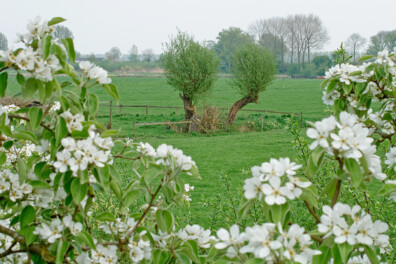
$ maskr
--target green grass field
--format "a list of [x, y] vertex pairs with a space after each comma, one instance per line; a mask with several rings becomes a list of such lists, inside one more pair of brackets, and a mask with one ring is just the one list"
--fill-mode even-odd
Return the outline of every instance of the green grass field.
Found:
[[[221, 175], [227, 175], [230, 181], [230, 190], [238, 200], [244, 181], [248, 176], [246, 172], [253, 166], [269, 160], [270, 158], [289, 157], [293, 159], [296, 155], [291, 144], [292, 137], [284, 127], [286, 115], [266, 114], [264, 132], [259, 132], [261, 113], [247, 112], [238, 113], [237, 128], [246, 128], [250, 121], [250, 129], [242, 130], [251, 132], [241, 132], [237, 129], [217, 132], [212, 134], [206, 135], [196, 133], [188, 134], [167, 130], [167, 136], [163, 135], [163, 126], [140, 127], [136, 129], [136, 141], [150, 142], [155, 147], [162, 143], [166, 143], [183, 150], [185, 154], [191, 156], [196, 162], [203, 180], [187, 179], [195, 188], [192, 194], [191, 208], [181, 208], [176, 210], [176, 216], [180, 218], [179, 223], [184, 224], [188, 222], [201, 224], [206, 228], [210, 227], [217, 228], [224, 225], [224, 220], [228, 216], [223, 212], [218, 212], [216, 208], [219, 204], [228, 202], [227, 193]], [[325, 107], [321, 100], [320, 80], [286, 79], [281, 79], [276, 81], [261, 94], [258, 104], [247, 105], [246, 109], [265, 109], [274, 111], [303, 113], [304, 120], [316, 120], [326, 116]], [[121, 100], [119, 104], [128, 105], [139, 105], [182, 106], [182, 102], [175, 90], [167, 84], [165, 78], [155, 77], [116, 77], [112, 80], [118, 86]], [[147, 116], [144, 108], [123, 108], [121, 114], [118, 108], [114, 108], [112, 126], [116, 129], [121, 129], [120, 136], [133, 137], [132, 123], [144, 122], [179, 121], [184, 119], [183, 109], [176, 111], [172, 109], [151, 109]], [[220, 107], [229, 107], [240, 98], [238, 94], [228, 86], [227, 79], [221, 78], [216, 83], [214, 89], [205, 102], [199, 102], [198, 107], [208, 104]], [[122, 161], [115, 161], [126, 179], [130, 176], [129, 163]], [[101, 107], [97, 117], [106, 124], [109, 120], [109, 107]], [[99, 97], [101, 102], [112, 100], [103, 89], [97, 88], [92, 88]], [[13, 96], [19, 87], [12, 79], [10, 88], [6, 93]], [[220, 112], [222, 118], [226, 117], [227, 111]]]

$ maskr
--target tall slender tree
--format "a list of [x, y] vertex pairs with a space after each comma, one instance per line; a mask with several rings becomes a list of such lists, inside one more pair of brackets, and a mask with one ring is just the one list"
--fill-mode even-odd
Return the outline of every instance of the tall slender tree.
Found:
[[345, 47], [350, 53], [353, 57], [354, 64], [355, 62], [356, 64], [356, 57], [360, 49], [361, 50], [363, 48], [367, 41], [364, 37], [357, 33], [352, 33], [345, 42]]

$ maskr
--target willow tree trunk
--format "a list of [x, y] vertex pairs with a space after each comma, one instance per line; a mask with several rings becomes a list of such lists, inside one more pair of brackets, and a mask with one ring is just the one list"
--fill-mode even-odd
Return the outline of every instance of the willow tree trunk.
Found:
[[234, 103], [229, 112], [227, 121], [227, 125], [232, 125], [234, 122], [236, 118], [238, 111], [248, 104], [253, 102], [257, 103], [258, 97], [258, 96], [254, 97], [245, 97], [241, 99]]
[[[191, 120], [192, 117], [197, 114], [197, 112], [196, 107], [192, 104], [192, 100], [188, 97], [184, 95], [180, 94], [179, 95], [180, 97], [183, 101], [184, 105], [185, 117], [185, 121], [187, 121]], [[188, 132], [190, 127], [189, 123], [188, 125], [187, 123], [185, 127], [185, 132]]]

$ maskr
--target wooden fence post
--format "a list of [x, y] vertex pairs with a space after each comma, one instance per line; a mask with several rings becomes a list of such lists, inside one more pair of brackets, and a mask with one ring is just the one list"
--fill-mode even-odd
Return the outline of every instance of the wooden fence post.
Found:
[[133, 130], [134, 138], [136, 138], [135, 129], [135, 121], [133, 121]]
[[264, 118], [264, 116], [261, 116], [261, 132], [263, 132]]
[[166, 136], [166, 124], [164, 124], [164, 136]]
[[109, 117], [109, 121], [108, 128], [111, 129], [112, 127], [112, 99], [110, 102], [110, 108]]
[[147, 102], [146, 107], [146, 115], [149, 115], [149, 106]]
[[119, 113], [122, 113], [122, 105], [120, 103], [119, 108]]

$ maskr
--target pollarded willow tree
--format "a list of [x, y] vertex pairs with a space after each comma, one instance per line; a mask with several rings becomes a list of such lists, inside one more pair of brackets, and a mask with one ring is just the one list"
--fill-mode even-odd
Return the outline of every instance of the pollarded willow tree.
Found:
[[196, 41], [195, 41], [193, 37], [183, 32], [178, 32], [177, 36], [171, 39], [170, 42], [165, 44], [165, 49], [161, 61], [164, 69], [167, 82], [177, 90], [181, 99], [183, 100], [185, 113], [185, 120], [190, 120], [192, 116], [196, 113], [195, 103], [201, 99], [213, 88], [214, 83], [217, 78], [219, 65], [219, 61], [216, 57], [214, 51], [213, 51]]
[[227, 124], [233, 124], [236, 118], [238, 111], [248, 104], [251, 103], [257, 103], [260, 92], [264, 91], [269, 84], [273, 81], [276, 73], [276, 65], [272, 53], [268, 50], [254, 44], [248, 44], [235, 52], [233, 59], [232, 78], [230, 83], [234, 88], [238, 89], [243, 98], [234, 103], [230, 110], [228, 115]]

